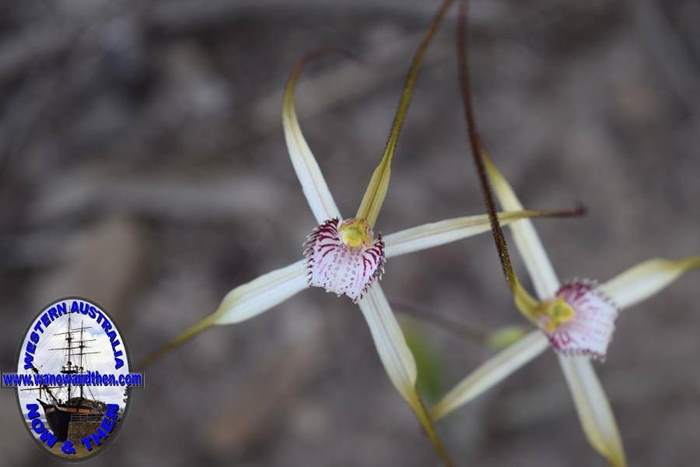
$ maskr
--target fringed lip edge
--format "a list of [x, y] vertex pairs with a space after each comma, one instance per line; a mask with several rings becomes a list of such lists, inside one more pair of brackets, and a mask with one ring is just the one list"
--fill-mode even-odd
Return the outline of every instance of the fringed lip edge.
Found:
[[[331, 235], [339, 235], [339, 227], [342, 221], [338, 216], [327, 220], [315, 227], [306, 237], [302, 245], [303, 249], [303, 254], [306, 259], [306, 266], [307, 272], [306, 276], [307, 284], [311, 287], [314, 263], [312, 252], [314, 243], [322, 232], [330, 232]], [[380, 251], [377, 255], [379, 260], [379, 263], [377, 268], [369, 279], [360, 293], [355, 299], [351, 298], [352, 302], [356, 304], [361, 300], [374, 282], [381, 280], [385, 272], [385, 267], [387, 259], [385, 253], [385, 245], [381, 233], [378, 233], [372, 245], [365, 250], [368, 251], [378, 247]], [[328, 293], [335, 293], [328, 290], [324, 289]], [[335, 295], [340, 296], [340, 294]]]
[[[575, 277], [563, 282], [555, 293], [554, 297], [559, 297], [563, 290], [568, 287], [577, 286], [583, 286], [587, 288], [589, 293], [593, 293], [609, 305], [615, 310], [615, 316], [608, 346], [612, 343], [616, 327], [615, 323], [620, 313], [620, 308], [610, 296], [600, 289], [600, 282], [594, 279]], [[542, 331], [548, 339], [553, 350], [558, 354], [568, 357], [583, 356], [588, 357], [599, 362], [604, 363], [608, 355], [586, 349], [564, 349], [558, 348], [554, 341], [552, 336]]]

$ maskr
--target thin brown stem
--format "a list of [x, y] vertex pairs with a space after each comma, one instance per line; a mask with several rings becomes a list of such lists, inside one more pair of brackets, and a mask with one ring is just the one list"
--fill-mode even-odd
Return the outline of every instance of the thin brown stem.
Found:
[[474, 162], [480, 182], [482, 194], [487, 208], [492, 232], [502, 267], [503, 273], [510, 288], [514, 293], [517, 286], [517, 279], [514, 273], [506, 241], [501, 227], [498, 221], [494, 198], [484, 163], [481, 144], [474, 113], [471, 95], [471, 88], [468, 70], [467, 41], [467, 0], [460, 1], [457, 28], [457, 52], [459, 80], [460, 88], [467, 125], [469, 141]]

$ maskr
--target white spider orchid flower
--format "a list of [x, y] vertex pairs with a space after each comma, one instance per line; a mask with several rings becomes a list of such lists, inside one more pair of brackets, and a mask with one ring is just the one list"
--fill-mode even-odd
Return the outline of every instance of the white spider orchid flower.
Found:
[[546, 252], [531, 222], [525, 219], [510, 225], [515, 242], [535, 287], [539, 300], [532, 297], [520, 284], [511, 265], [507, 246], [497, 219], [491, 191], [491, 184], [503, 209], [519, 209], [521, 205], [512, 188], [481, 147], [472, 107], [466, 57], [466, 0], [462, 1], [460, 9], [457, 40], [460, 65], [460, 79], [471, 148], [485, 199], [491, 218], [492, 230], [507, 281], [512, 291], [517, 308], [538, 328], [483, 364], [460, 382], [430, 410], [434, 419], [442, 418], [484, 392], [530, 361], [550, 347], [556, 352], [569, 387], [584, 431], [590, 444], [615, 467], [626, 466], [625, 454], [618, 428], [608, 400], [590, 361], [591, 357], [604, 359], [614, 328], [614, 324], [619, 312], [659, 292], [687, 271], [700, 267], [700, 255], [675, 261], [654, 259], [641, 263], [600, 286], [591, 281], [574, 281], [561, 285]]
[[[148, 364], [164, 353], [180, 345], [211, 326], [239, 323], [263, 313], [309, 287], [320, 287], [339, 296], [345, 295], [358, 305], [368, 325], [379, 356], [392, 383], [413, 410], [445, 464], [452, 465], [433, 427], [431, 419], [416, 390], [416, 363], [392, 310], [378, 282], [388, 258], [426, 249], [473, 236], [490, 230], [488, 214], [455, 218], [422, 225], [385, 236], [374, 235], [373, 229], [388, 188], [392, 161], [401, 128], [408, 109], [420, 64], [430, 42], [452, 1], [445, 0], [434, 18], [415, 55], [408, 73], [381, 162], [374, 171], [357, 213], [353, 218], [342, 218], [315, 158], [306, 141], [299, 125], [294, 103], [295, 86], [306, 60], [299, 61], [293, 70], [287, 83], [283, 99], [282, 121], [289, 155], [310, 208], [319, 225], [312, 230], [304, 244], [304, 259], [261, 276], [228, 292], [216, 311], [187, 329], [163, 348], [147, 357]], [[520, 211], [499, 213], [500, 222], [506, 224], [519, 219], [542, 216], [566, 216], [572, 213], [565, 211]]]
[[[512, 223], [510, 227], [517, 248], [531, 277], [539, 300], [533, 299], [521, 288], [516, 301], [526, 302], [525, 313], [538, 328], [485, 362], [463, 379], [430, 410], [434, 419], [442, 418], [477, 397], [550, 348], [558, 353], [560, 363], [572, 395], [584, 431], [591, 445], [614, 466], [626, 466], [624, 450], [618, 428], [608, 400], [592, 365], [590, 357], [602, 359], [610, 339], [618, 313], [658, 293], [686, 272], [700, 267], [700, 255], [677, 260], [653, 259], [641, 263], [606, 282], [599, 285], [591, 281], [574, 281], [561, 285], [532, 223], [527, 219]], [[487, 169], [497, 197], [504, 209], [517, 209], [520, 203], [508, 182], [491, 163], [487, 161]]]

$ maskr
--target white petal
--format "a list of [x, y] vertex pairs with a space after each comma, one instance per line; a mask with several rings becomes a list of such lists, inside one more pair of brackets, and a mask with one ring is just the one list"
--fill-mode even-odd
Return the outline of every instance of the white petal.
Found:
[[306, 276], [306, 261], [302, 260], [288, 266], [263, 275], [248, 283], [237, 287], [227, 293], [219, 307], [214, 314], [215, 318], [214, 324], [222, 325], [238, 323], [253, 317], [275, 306], [308, 287]]
[[580, 356], [559, 356], [559, 360], [570, 388], [583, 429], [589, 441], [598, 452], [606, 458], [614, 466], [618, 467], [626, 465], [624, 450], [617, 425], [608, 400], [606, 396], [588, 357]]
[[[427, 249], [456, 241], [490, 231], [490, 225], [488, 215], [476, 215], [472, 216], [460, 217], [422, 225], [404, 230], [384, 237], [387, 257], [397, 256]], [[518, 219], [537, 216], [541, 213], [525, 210], [513, 212], [503, 212], [498, 214], [502, 225], [506, 225]]]
[[382, 290], [378, 283], [374, 283], [368, 290], [364, 297], [358, 302], [360, 308], [370, 329], [375, 345], [381, 360], [390, 379], [396, 388], [412, 407], [416, 401], [415, 386], [417, 374], [415, 361], [401, 330]]
[[549, 342], [541, 331], [534, 331], [494, 356], [465, 378], [456, 386], [439, 402], [432, 408], [431, 413], [435, 419], [439, 419], [472, 400], [503, 380], [508, 376], [546, 350], [549, 346]]
[[282, 116], [284, 131], [289, 154], [297, 176], [301, 184], [308, 203], [316, 219], [319, 224], [330, 218], [341, 217], [332, 195], [322, 174], [317, 162], [304, 137], [298, 122], [294, 104], [294, 90], [302, 65], [298, 65], [289, 80], [285, 91]]
[[612, 299], [618, 307], [625, 308], [633, 305], [653, 295], [669, 285], [686, 271], [700, 267], [700, 256], [695, 256], [676, 261], [656, 259], [646, 261], [628, 270], [602, 285], [600, 289]]
[[[517, 247], [529, 272], [538, 295], [542, 299], [552, 297], [559, 287], [559, 281], [552, 265], [531, 221], [526, 219], [513, 223], [510, 227]], [[487, 171], [492, 183], [494, 191], [503, 209], [507, 211], [523, 210], [522, 205], [508, 182], [488, 158], [485, 158]]]

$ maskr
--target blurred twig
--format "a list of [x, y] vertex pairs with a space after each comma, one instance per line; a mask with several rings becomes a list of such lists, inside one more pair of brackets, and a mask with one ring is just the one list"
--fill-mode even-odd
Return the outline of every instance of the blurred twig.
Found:
[[392, 299], [390, 302], [391, 306], [396, 309], [399, 313], [432, 325], [461, 338], [480, 344], [485, 344], [489, 336], [487, 332], [440, 315], [432, 311], [418, 305], [401, 300]]

